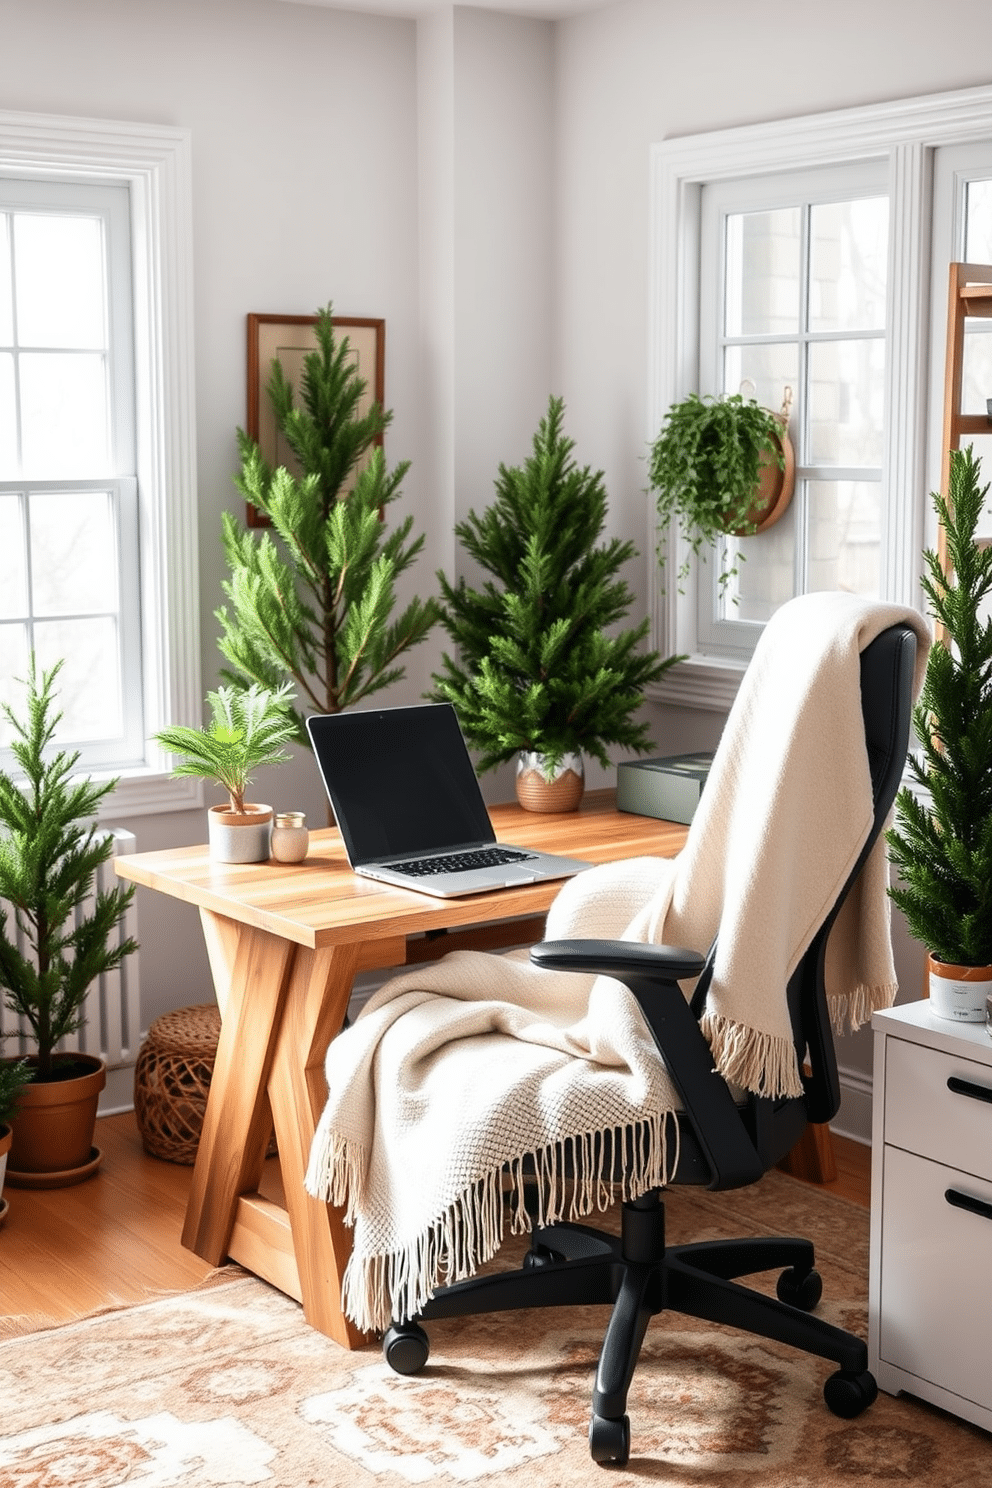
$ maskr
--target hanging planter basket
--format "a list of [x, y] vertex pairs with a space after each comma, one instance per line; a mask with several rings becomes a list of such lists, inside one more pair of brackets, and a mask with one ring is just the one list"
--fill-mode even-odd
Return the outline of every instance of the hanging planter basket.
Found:
[[732, 536], [754, 536], [767, 531], [784, 516], [791, 502], [795, 488], [795, 450], [783, 419], [782, 432], [778, 439], [783, 462], [781, 466], [769, 455], [763, 457], [758, 489], [754, 502], [749, 510], [746, 523], [730, 530]]
[[792, 389], [786, 386], [781, 409], [775, 416], [780, 426], [780, 432], [776, 437], [780, 459], [766, 451], [761, 458], [758, 489], [744, 523], [727, 530], [731, 536], [753, 536], [767, 531], [784, 516], [791, 502], [795, 487], [795, 450], [788, 432], [788, 424], [792, 398]]

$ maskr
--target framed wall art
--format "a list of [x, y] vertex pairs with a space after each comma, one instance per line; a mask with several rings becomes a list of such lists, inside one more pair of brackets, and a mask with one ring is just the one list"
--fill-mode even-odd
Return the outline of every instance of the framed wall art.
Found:
[[[258, 444], [265, 459], [273, 466], [283, 465], [295, 474], [299, 472], [295, 457], [278, 428], [267, 390], [273, 360], [278, 359], [291, 386], [297, 390], [305, 356], [318, 349], [315, 331], [317, 316], [250, 313], [247, 317], [247, 408], [246, 431]], [[332, 316], [332, 323], [337, 338], [347, 337], [350, 354], [367, 386], [358, 411], [364, 414], [374, 400], [384, 407], [384, 360], [385, 320], [379, 318]], [[249, 503], [247, 507], [248, 526], [269, 526], [268, 519]]]

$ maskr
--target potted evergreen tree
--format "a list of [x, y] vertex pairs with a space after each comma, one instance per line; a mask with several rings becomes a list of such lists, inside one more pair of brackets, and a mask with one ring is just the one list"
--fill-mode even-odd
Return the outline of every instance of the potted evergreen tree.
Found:
[[8, 1156], [12, 1143], [12, 1122], [16, 1112], [18, 1097], [21, 1090], [32, 1078], [32, 1071], [24, 1059], [12, 1061], [0, 1060], [0, 1225], [5, 1218], [9, 1205], [2, 1197]]
[[330, 306], [319, 312], [315, 330], [319, 349], [304, 358], [299, 407], [278, 359], [274, 360], [268, 391], [279, 427], [300, 464], [301, 477], [269, 466], [255, 441], [237, 431], [242, 470], [234, 483], [248, 501], [269, 518], [274, 532], [246, 527], [228, 512], [223, 515], [223, 542], [231, 577], [222, 585], [228, 602], [216, 612], [222, 631], [218, 644], [231, 669], [224, 672], [227, 681], [253, 681], [271, 690], [289, 678], [295, 685], [301, 708], [293, 710], [297, 742], [309, 748], [304, 712], [331, 713], [350, 707], [404, 676], [401, 655], [425, 638], [439, 616], [435, 600], [415, 597], [394, 620], [396, 579], [414, 562], [424, 543], [422, 535], [409, 543], [412, 516], [389, 530], [385, 512], [398, 498], [409, 461], [389, 472], [377, 441], [392, 419], [377, 403], [364, 415], [358, 409], [366, 386], [352, 359], [347, 338], [335, 339]]
[[270, 805], [245, 801], [253, 771], [290, 760], [283, 746], [295, 737], [296, 725], [291, 713], [293, 686], [286, 682], [272, 690], [253, 683], [250, 687], [222, 686], [206, 695], [212, 716], [208, 726], [198, 729], [176, 724], [157, 733], [156, 740], [167, 750], [182, 757], [171, 772], [177, 776], [192, 776], [212, 780], [228, 793], [228, 804], [211, 806], [208, 811], [208, 833], [211, 855], [219, 861], [233, 863], [266, 861], [270, 855], [273, 809]]
[[[698, 555], [704, 544], [716, 546], [723, 535], [750, 536], [767, 529], [784, 515], [794, 490], [794, 454], [787, 430], [791, 390], [787, 390], [782, 412], [776, 414], [739, 393], [715, 399], [692, 393], [671, 407], [649, 451], [649, 487], [655, 494], [658, 514], [664, 528], [676, 519], [693, 554]], [[722, 588], [735, 576], [740, 553], [725, 552], [718, 579]], [[688, 559], [677, 573], [681, 585], [690, 569]], [[659, 552], [664, 555], [664, 537]]]
[[24, 778], [22, 783], [0, 770], [0, 972], [0, 986], [7, 1007], [27, 1025], [37, 1050], [27, 1061], [32, 1078], [19, 1092], [7, 1177], [10, 1185], [65, 1186], [94, 1173], [101, 1155], [92, 1147], [97, 1105], [107, 1074], [102, 1060], [94, 1055], [55, 1052], [60, 1040], [81, 1027], [86, 993], [95, 978], [119, 965], [136, 947], [135, 940], [120, 937], [119, 926], [135, 890], [129, 885], [93, 892], [97, 869], [113, 854], [112, 839], [92, 824], [99, 807], [117, 781], [97, 783], [74, 773], [80, 754], [49, 751], [61, 714], [54, 711], [54, 684], [61, 662], [39, 676], [32, 656], [26, 683], [26, 720], [22, 721], [8, 704], [2, 709], [14, 732], [12, 751]]
[[534, 437], [532, 455], [519, 467], [499, 466], [495, 501], [480, 517], [473, 511], [454, 531], [467, 552], [490, 577], [480, 591], [439, 575], [442, 592], [441, 621], [458, 651], [442, 657], [442, 671], [434, 676], [434, 700], [451, 702], [483, 771], [518, 757], [517, 794], [524, 807], [536, 810], [574, 810], [583, 794], [585, 753], [608, 767], [607, 743], [643, 753], [652, 748], [646, 723], [634, 721], [646, 684], [657, 679], [676, 658], [665, 661], [641, 649], [650, 622], [618, 632], [615, 625], [628, 613], [634, 597], [617, 571], [636, 554], [633, 544], [616, 539], [600, 544], [608, 502], [602, 473], [579, 467], [573, 458], [574, 443], [563, 434], [564, 401], [553, 397]]
[[982, 547], [975, 534], [989, 485], [980, 485], [980, 464], [970, 447], [951, 453], [949, 499], [935, 492], [932, 499], [945, 532], [950, 569], [946, 574], [937, 553], [927, 550], [922, 584], [938, 627], [913, 721], [923, 754], [909, 757], [909, 771], [925, 794], [922, 800], [907, 786], [897, 796], [895, 825], [888, 835], [891, 857], [902, 879], [890, 895], [905, 915], [910, 931], [929, 951], [931, 1004], [938, 1015], [964, 1021], [979, 1021], [985, 1018], [986, 996], [992, 992], [992, 620], [983, 609], [992, 594], [992, 547]]

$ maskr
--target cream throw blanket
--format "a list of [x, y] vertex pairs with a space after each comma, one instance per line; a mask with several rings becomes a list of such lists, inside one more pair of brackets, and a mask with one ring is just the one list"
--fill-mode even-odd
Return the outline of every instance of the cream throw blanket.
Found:
[[[513, 1178], [510, 1220], [515, 1231], [529, 1224], [522, 1200], [524, 1158], [537, 1169], [541, 1225], [609, 1205], [615, 1151], [630, 1146], [621, 1193], [628, 1198], [665, 1184], [677, 1163], [676, 1095], [632, 995], [614, 979], [538, 969], [523, 950], [505, 955], [461, 951], [388, 982], [328, 1050], [326, 1070], [330, 1095], [315, 1137], [306, 1182], [309, 1192], [345, 1207], [355, 1242], [343, 1284], [343, 1309], [364, 1330], [417, 1314], [438, 1286], [470, 1275], [497, 1250], [504, 1233], [503, 1171]], [[718, 1067], [729, 1081], [762, 1095], [802, 1093], [785, 998], [786, 982], [851, 872], [869, 832], [873, 811], [860, 704], [859, 653], [883, 628], [907, 619], [920, 635], [916, 686], [921, 682], [930, 633], [917, 613], [837, 593], [802, 597], [779, 610], [764, 632], [732, 710], [685, 846], [676, 860], [636, 859], [591, 869], [564, 884], [547, 917], [546, 939], [621, 938], [708, 949], [719, 928], [719, 943], [703, 1023]], [[854, 1027], [895, 997], [884, 841], [879, 839], [831, 934], [826, 966], [834, 1022]]]

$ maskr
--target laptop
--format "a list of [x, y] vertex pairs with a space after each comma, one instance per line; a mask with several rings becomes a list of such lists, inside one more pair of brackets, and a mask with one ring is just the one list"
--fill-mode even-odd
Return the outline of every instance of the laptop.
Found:
[[320, 772], [337, 820], [352, 869], [357, 874], [427, 894], [447, 898], [572, 876], [590, 866], [588, 862], [498, 843], [453, 706], [443, 703], [310, 716], [307, 727]]

